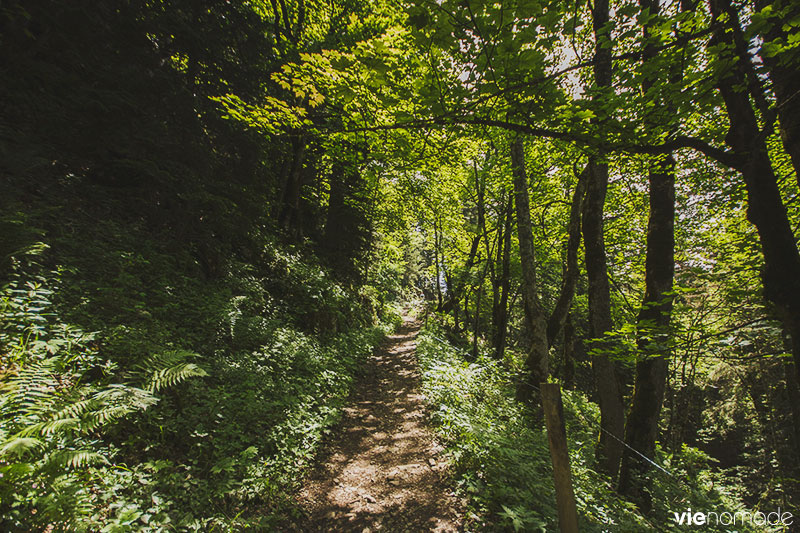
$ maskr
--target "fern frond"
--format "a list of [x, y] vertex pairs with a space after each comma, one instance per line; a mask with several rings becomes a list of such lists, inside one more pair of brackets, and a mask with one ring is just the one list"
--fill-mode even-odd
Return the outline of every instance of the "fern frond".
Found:
[[61, 468], [74, 469], [83, 468], [92, 464], [103, 463], [108, 464], [108, 460], [101, 454], [87, 450], [64, 450], [53, 453], [49, 456], [46, 462], [49, 465], [54, 465]]
[[62, 433], [69, 430], [74, 429], [79, 427], [81, 420], [77, 418], [62, 418], [60, 419], [51, 420], [29, 425], [19, 432], [20, 436], [40, 435], [45, 436], [52, 435], [56, 433]]
[[38, 439], [30, 437], [13, 437], [5, 442], [0, 448], [0, 456], [7, 455], [13, 455], [18, 456], [29, 450], [44, 447], [44, 443]]
[[44, 360], [34, 362], [19, 370], [17, 374], [10, 377], [4, 387], [6, 398], [5, 409], [14, 413], [20, 417], [36, 416], [53, 410], [53, 406], [60, 400], [56, 392], [58, 383], [55, 377], [56, 367], [61, 363], [59, 357], [52, 357]]
[[191, 377], [196, 377], [207, 376], [206, 372], [194, 363], [184, 363], [159, 370], [153, 373], [147, 385], [147, 390], [154, 392], [173, 386]]
[[129, 406], [113, 406], [90, 413], [86, 416], [84, 418], [82, 422], [82, 429], [85, 431], [90, 432], [112, 421], [123, 417], [134, 410]]
[[55, 413], [54, 418], [58, 419], [65, 418], [77, 418], [79, 417], [91, 409], [96, 407], [98, 403], [96, 399], [91, 398], [89, 399], [81, 400], [68, 405]]
[[185, 350], [176, 350], [150, 356], [137, 367], [137, 374], [143, 378], [144, 388], [152, 393], [175, 385], [191, 377], [199, 377], [208, 375], [205, 371], [197, 365], [185, 360], [197, 356], [196, 353]]
[[134, 411], [146, 409], [158, 402], [158, 399], [149, 392], [145, 390], [120, 384], [113, 384], [107, 388], [94, 394], [91, 399], [91, 406], [96, 408], [83, 414], [81, 422], [81, 429], [86, 432], [90, 432], [112, 421], [123, 417]]
[[173, 366], [186, 360], [197, 356], [197, 354], [188, 350], [172, 350], [156, 354], [153, 354], [146, 358], [136, 365], [137, 371], [145, 375], [161, 369]]
[[30, 462], [19, 462], [9, 464], [3, 467], [3, 471], [4, 477], [13, 479], [15, 477], [21, 477], [35, 473], [36, 467]]
[[125, 405], [137, 410], [143, 410], [157, 403], [158, 399], [150, 392], [146, 390], [121, 384], [113, 384], [105, 389], [94, 394], [92, 398], [102, 405]]

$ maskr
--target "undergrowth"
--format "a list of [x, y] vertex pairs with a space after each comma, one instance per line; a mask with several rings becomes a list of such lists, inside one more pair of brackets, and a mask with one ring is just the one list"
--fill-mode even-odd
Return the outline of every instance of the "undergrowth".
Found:
[[[460, 491], [470, 499], [470, 518], [481, 530], [502, 531], [558, 531], [551, 463], [546, 432], [514, 398], [512, 383], [515, 379], [514, 362], [502, 362], [482, 354], [473, 362], [468, 361], [465, 354], [444, 340], [438, 325], [432, 321], [419, 335], [417, 353], [422, 370], [423, 391], [432, 410], [435, 427], [448, 449]], [[744, 510], [735, 493], [736, 487], [710, 468], [709, 458], [699, 450], [687, 447], [679, 454], [667, 455], [660, 451], [656, 459], [670, 474], [654, 471], [653, 512], [645, 516], [615, 493], [610, 479], [596, 470], [595, 455], [599, 415], [598, 407], [579, 392], [564, 390], [563, 399], [574, 490], [578, 507], [580, 532], [604, 532], [681, 531], [687, 527], [675, 524], [673, 512], [681, 513], [687, 509], [734, 512]], [[704, 531], [731, 531], [727, 527], [706, 525]], [[756, 531], [746, 526], [736, 531]]]
[[[271, 531], [286, 508], [283, 504], [316, 452], [319, 442], [337, 420], [352, 383], [366, 357], [391, 326], [374, 326], [367, 305], [338, 283], [308, 254], [273, 244], [265, 246], [257, 264], [229, 262], [226, 277], [205, 281], [192, 270], [192, 259], [128, 232], [130, 239], [117, 239], [82, 254], [62, 246], [55, 257], [42, 245], [33, 256], [15, 257], [12, 279], [0, 291], [0, 528], [4, 531]], [[117, 233], [103, 227], [97, 237]], [[374, 311], [394, 319], [387, 309]]]

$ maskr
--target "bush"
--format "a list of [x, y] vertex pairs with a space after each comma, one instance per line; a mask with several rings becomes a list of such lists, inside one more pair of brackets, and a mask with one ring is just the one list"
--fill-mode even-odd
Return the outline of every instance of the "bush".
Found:
[[[422, 370], [423, 390], [433, 413], [433, 420], [439, 434], [446, 444], [461, 492], [470, 497], [473, 521], [484, 529], [508, 531], [552, 531], [558, 528], [551, 465], [546, 431], [534, 424], [529, 412], [514, 400], [513, 387], [514, 373], [500, 362], [481, 354], [475, 362], [468, 362], [457, 349], [439, 337], [436, 324], [432, 322], [420, 335], [417, 351]], [[563, 391], [563, 396], [573, 483], [579, 514], [580, 530], [590, 532], [608, 531], [633, 533], [649, 530], [682, 530], [673, 520], [674, 511], [683, 512], [688, 507], [705, 510], [741, 510], [743, 504], [735, 497], [730, 483], [725, 484], [712, 472], [699, 451], [687, 448], [679, 455], [669, 457], [659, 452], [657, 460], [671, 470], [672, 477], [655, 471], [654, 512], [649, 517], [642, 516], [633, 505], [617, 496], [609, 479], [595, 470], [595, 451], [599, 414], [597, 407], [580, 392]], [[727, 531], [724, 526], [703, 529], [709, 531]], [[741, 527], [739, 531], [755, 531]]]
[[[91, 515], [96, 509], [103, 478], [114, 468], [115, 447], [103, 441], [102, 436], [115, 422], [133, 413], [143, 411], [157, 403], [156, 392], [192, 377], [206, 374], [188, 359], [194, 355], [188, 352], [171, 352], [143, 361], [126, 382], [112, 382], [116, 364], [99, 357], [94, 335], [62, 322], [50, 309], [52, 292], [39, 282], [15, 280], [0, 291], [0, 345], [1, 351], [0, 427], [0, 525], [16, 530], [34, 526], [80, 531], [90, 529]], [[89, 375], [101, 376], [90, 381]]]
[[[59, 258], [72, 266], [37, 276], [44, 266], [14, 261], [19, 273], [0, 295], [0, 381], [0, 527], [9, 530], [47, 529], [78, 531], [270, 530], [324, 436], [335, 423], [361, 365], [387, 328], [368, 325], [352, 294], [334, 281], [313, 257], [267, 244], [260, 265], [231, 262], [226, 279], [202, 282], [170, 255], [169, 248], [131, 234], [75, 257], [62, 246]], [[61, 319], [64, 314], [84, 327]], [[87, 325], [98, 331], [86, 334]]]

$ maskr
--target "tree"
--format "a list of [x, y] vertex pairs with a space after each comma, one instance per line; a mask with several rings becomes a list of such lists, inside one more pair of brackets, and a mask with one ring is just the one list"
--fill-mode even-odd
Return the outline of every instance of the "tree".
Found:
[[549, 376], [549, 357], [547, 337], [547, 321], [540, 300], [536, 271], [537, 267], [530, 214], [527, 172], [525, 166], [525, 154], [523, 140], [517, 137], [511, 143], [511, 161], [514, 184], [514, 199], [516, 208], [517, 224], [522, 272], [522, 289], [524, 313], [530, 339], [530, 347], [524, 363], [525, 372], [522, 379], [517, 386], [517, 399], [524, 402], [538, 403], [534, 388], [540, 383], [546, 382]]

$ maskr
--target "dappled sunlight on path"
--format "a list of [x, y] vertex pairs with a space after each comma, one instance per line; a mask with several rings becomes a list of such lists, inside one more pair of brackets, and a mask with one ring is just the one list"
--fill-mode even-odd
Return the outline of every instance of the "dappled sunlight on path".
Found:
[[427, 425], [423, 397], [419, 391], [419, 379], [415, 354], [418, 325], [408, 319], [397, 334], [389, 336], [382, 347], [368, 361], [365, 375], [356, 383], [350, 406], [344, 410], [343, 418], [298, 497], [302, 517], [289, 527], [296, 531], [325, 532], [341, 531], [372, 532], [378, 531], [399, 532], [425, 531], [450, 532], [460, 531], [461, 502], [453, 495], [444, 460], [440, 457], [441, 449]]

